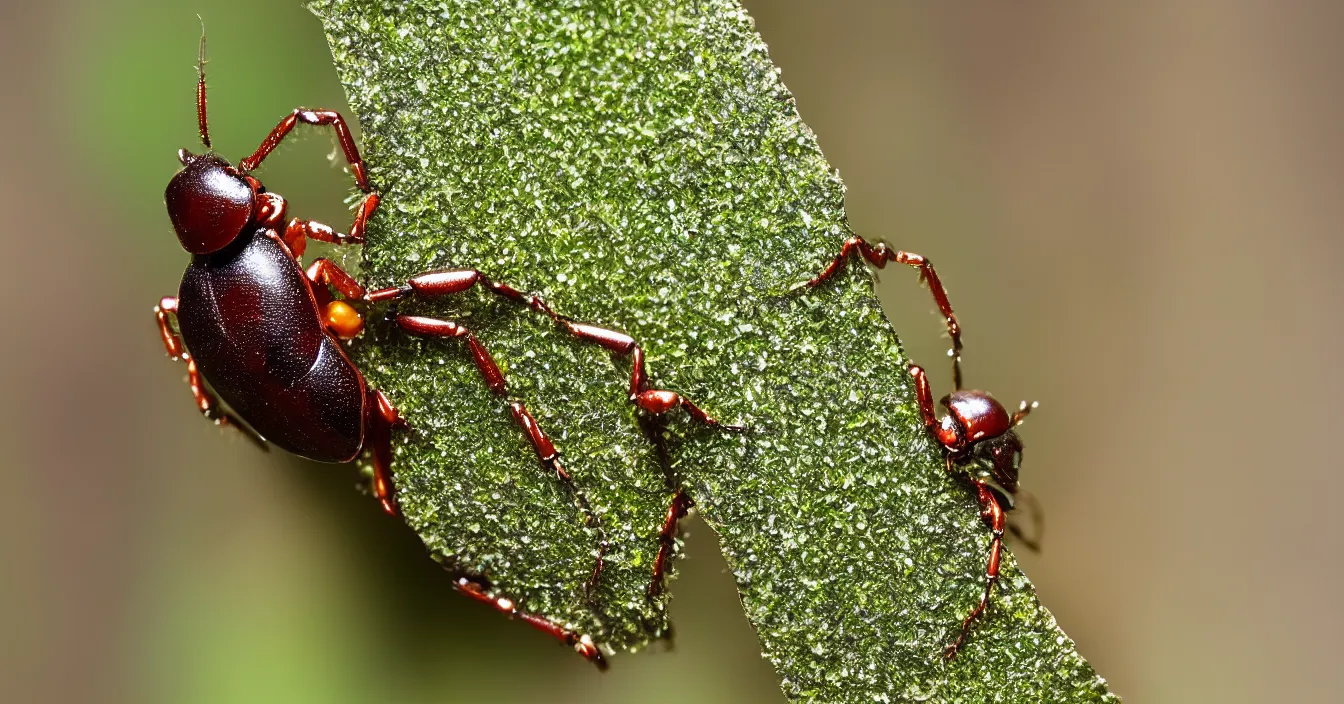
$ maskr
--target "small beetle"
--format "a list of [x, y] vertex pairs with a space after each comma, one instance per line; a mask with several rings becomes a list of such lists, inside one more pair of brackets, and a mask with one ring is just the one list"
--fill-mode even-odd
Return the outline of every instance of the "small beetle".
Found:
[[[953, 658], [964, 642], [975, 619], [983, 613], [999, 576], [1000, 556], [1005, 528], [1022, 537], [1016, 526], [1007, 523], [1006, 513], [1015, 507], [1023, 444], [1014, 430], [1038, 404], [1025, 402], [1010, 416], [1003, 406], [986, 391], [962, 389], [960, 327], [943, 286], [930, 262], [922, 255], [901, 251], [891, 251], [884, 242], [873, 246], [856, 235], [845, 242], [839, 255], [819, 274], [804, 284], [804, 288], [815, 288], [834, 276], [855, 253], [880, 270], [890, 262], [912, 266], [920, 270], [920, 279], [927, 284], [946, 323], [952, 344], [949, 355], [952, 359], [955, 391], [939, 401], [949, 413], [940, 420], [936, 415], [931, 388], [924, 370], [913, 363], [908, 367], [915, 383], [918, 403], [924, 425], [945, 449], [945, 461], [948, 472], [965, 476], [975, 489], [981, 517], [992, 532], [984, 591], [978, 604], [963, 621], [958, 638], [944, 650], [944, 656]], [[1034, 541], [1022, 539], [1029, 548], [1036, 549]]]
[[[491, 280], [475, 269], [437, 271], [415, 276], [402, 286], [368, 291], [330, 260], [317, 259], [305, 270], [299, 263], [308, 239], [340, 244], [363, 244], [366, 225], [380, 203], [343, 116], [333, 111], [296, 109], [275, 127], [254, 153], [234, 166], [212, 151], [206, 115], [205, 40], [203, 35], [198, 59], [197, 110], [200, 137], [207, 151], [199, 156], [180, 149], [181, 168], [171, 179], [164, 194], [168, 212], [181, 245], [193, 255], [176, 297], [164, 297], [154, 311], [168, 356], [187, 363], [187, 379], [198, 409], [209, 418], [308, 459], [345, 464], [369, 450], [373, 466], [372, 491], [388, 514], [398, 515], [391, 465], [391, 431], [405, 423], [389, 399], [369, 386], [340, 343], [360, 335], [364, 326], [361, 308], [410, 296], [435, 297], [466, 291], [475, 285], [546, 315], [571, 335], [633, 360], [628, 398], [643, 412], [657, 416], [681, 407], [697, 422], [736, 431], [740, 426], [723, 426], [679, 393], [649, 388], [641, 346], [629, 335], [559, 317], [542, 299]], [[363, 197], [347, 235], [320, 223], [296, 218], [285, 222], [286, 202], [250, 174], [299, 123], [332, 126]], [[506, 396], [506, 379], [482, 343], [466, 327], [451, 321], [395, 314], [390, 317], [406, 334], [431, 338], [462, 338], [487, 387], [498, 396]], [[458, 581], [459, 590], [552, 635], [603, 667], [603, 656], [590, 639], [536, 616], [518, 612], [511, 599], [488, 596], [480, 582], [465, 578]], [[511, 400], [511, 412], [544, 467], [572, 489], [572, 483], [555, 447], [520, 400]], [[661, 582], [675, 525], [661, 527], [659, 556], [653, 568], [653, 582]], [[669, 514], [684, 515], [686, 498], [678, 492]], [[591, 582], [601, 571], [601, 551]]]

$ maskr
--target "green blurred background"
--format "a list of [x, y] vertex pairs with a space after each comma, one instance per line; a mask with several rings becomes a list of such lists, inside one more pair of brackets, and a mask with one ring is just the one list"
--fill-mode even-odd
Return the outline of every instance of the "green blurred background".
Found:
[[[1029, 458], [1022, 478], [1048, 512], [1044, 555], [1020, 555], [1043, 600], [1115, 690], [1133, 702], [1328, 701], [1342, 691], [1338, 459], [1328, 439], [1340, 421], [1341, 263], [1344, 6], [1335, 2], [925, 3], [876, 1], [749, 0], [747, 4], [828, 157], [846, 179], [854, 230], [934, 258], [966, 328], [968, 380], [1007, 399], [1039, 398], [1044, 405], [1025, 430]], [[0, 435], [9, 451], [0, 503], [0, 700], [8, 702], [779, 702], [707, 527], [695, 520], [673, 592], [676, 645], [618, 658], [605, 676], [539, 634], [460, 597], [413, 537], [352, 489], [354, 472], [266, 453], [199, 420], [151, 325], [150, 306], [174, 290], [186, 258], [172, 236], [161, 200], [179, 146], [196, 147], [192, 97], [199, 12], [209, 26], [212, 136], [222, 153], [240, 158], [293, 106], [346, 108], [317, 20], [290, 2], [0, 2], [0, 263], [5, 343], [0, 348]], [[343, 224], [348, 186], [328, 132], [307, 132], [271, 158], [260, 175], [304, 215]], [[910, 271], [887, 270], [878, 289], [912, 356], [941, 371], [939, 325]]]

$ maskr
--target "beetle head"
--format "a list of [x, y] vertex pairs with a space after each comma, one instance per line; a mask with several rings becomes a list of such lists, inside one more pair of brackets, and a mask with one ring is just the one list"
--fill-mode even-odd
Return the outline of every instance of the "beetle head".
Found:
[[179, 158], [184, 166], [170, 181], [164, 194], [171, 221], [183, 247], [194, 254], [206, 254], [223, 248], [236, 239], [251, 220], [256, 198], [256, 187], [226, 160], [212, 153], [193, 155], [185, 150], [179, 150]]
[[958, 390], [940, 400], [949, 412], [949, 417], [962, 431], [958, 434], [966, 445], [1004, 434], [1012, 427], [1012, 420], [1002, 405], [987, 392], [976, 390]]
[[964, 444], [954, 454], [955, 461], [975, 478], [984, 481], [1011, 509], [1018, 485], [1023, 445], [1013, 428], [1023, 420], [1035, 405], [1024, 403], [1017, 413], [1010, 415], [1002, 405], [987, 392], [975, 390], [959, 390], [942, 399], [941, 403], [949, 410], [943, 422], [955, 427]]

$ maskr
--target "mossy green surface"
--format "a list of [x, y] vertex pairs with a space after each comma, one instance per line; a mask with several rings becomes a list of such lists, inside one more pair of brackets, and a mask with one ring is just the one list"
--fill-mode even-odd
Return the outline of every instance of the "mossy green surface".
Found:
[[[747, 611], [790, 699], [812, 701], [1108, 701], [1114, 697], [1057, 626], [1010, 556], [993, 605], [960, 657], [947, 664], [938, 656], [981, 591], [988, 536], [967, 489], [946, 475], [938, 448], [920, 426], [902, 351], [860, 266], [810, 296], [785, 295], [832, 257], [847, 234], [841, 183], [826, 163], [745, 12], [733, 0], [541, 1], [438, 0], [313, 2], [325, 24], [339, 71], [362, 127], [365, 157], [385, 200], [369, 231], [364, 274], [372, 286], [393, 285], [428, 269], [469, 267], [543, 297], [565, 316], [628, 332], [643, 343], [654, 385], [683, 393], [723, 420], [750, 425], [745, 435], [705, 429], [674, 413], [664, 431], [668, 453], [663, 462], [627, 399], [629, 361], [573, 339], [528, 309], [475, 292], [402, 306], [402, 311], [455, 319], [475, 331], [508, 375], [510, 396], [524, 401], [564, 454], [575, 492], [542, 470], [502, 399], [488, 393], [460, 340], [418, 341], [376, 323], [356, 351], [373, 384], [385, 389], [414, 427], [398, 440], [396, 479], [405, 516], [436, 557], [455, 570], [488, 578], [495, 593], [587, 634], [610, 649], [636, 648], [666, 632], [666, 599], [646, 596], [664, 513], [677, 487], [685, 487], [720, 538]], [[585, 594], [601, 540], [609, 544], [597, 590]]]

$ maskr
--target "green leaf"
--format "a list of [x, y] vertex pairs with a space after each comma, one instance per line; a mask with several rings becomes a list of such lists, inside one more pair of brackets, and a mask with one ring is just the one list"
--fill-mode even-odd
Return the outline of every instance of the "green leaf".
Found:
[[[828, 701], [1106, 701], [1115, 699], [1040, 603], [1010, 555], [991, 608], [960, 656], [948, 664], [938, 657], [981, 592], [989, 536], [966, 487], [946, 476], [939, 447], [921, 427], [903, 353], [859, 265], [812, 295], [785, 295], [835, 255], [847, 234], [841, 182], [826, 163], [747, 16], [734, 0], [512, 0], [318, 1], [312, 4], [323, 19], [342, 80], [361, 122], [366, 159], [386, 199], [370, 228], [364, 272], [372, 285], [395, 285], [424, 270], [470, 267], [544, 298], [565, 316], [627, 332], [643, 343], [654, 385], [683, 393], [723, 420], [749, 424], [746, 435], [706, 429], [675, 412], [662, 431], [668, 450], [664, 463], [627, 398], [630, 362], [572, 338], [543, 316], [476, 291], [401, 309], [462, 322], [477, 334], [508, 375], [511, 397], [524, 401], [564, 453], [574, 492], [542, 469], [502, 400], [488, 393], [460, 340], [417, 340], [377, 324], [357, 351], [370, 378], [397, 403], [414, 428], [399, 439], [395, 477], [406, 519], [448, 568], [488, 578], [493, 592], [617, 649], [636, 648], [667, 632], [665, 599], [646, 596], [664, 514], [677, 488], [684, 487], [720, 538], [749, 615], [790, 699]], [[597, 590], [584, 595], [601, 540], [609, 544]]]

